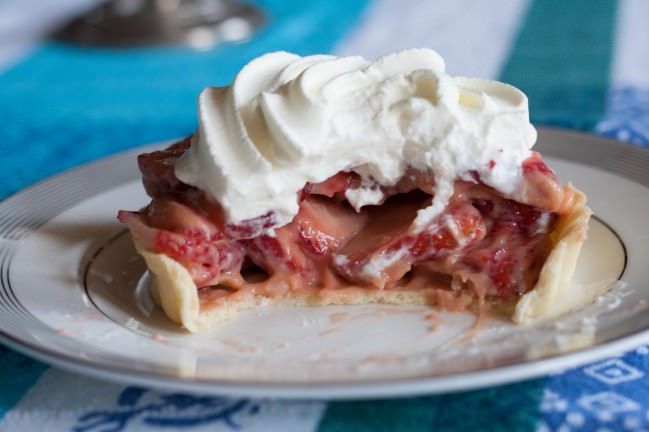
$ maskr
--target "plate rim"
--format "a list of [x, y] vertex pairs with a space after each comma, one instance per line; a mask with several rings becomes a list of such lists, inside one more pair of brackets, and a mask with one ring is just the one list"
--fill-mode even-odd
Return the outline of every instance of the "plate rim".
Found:
[[46, 349], [18, 340], [0, 329], [0, 341], [18, 352], [62, 369], [100, 379], [132, 385], [139, 384], [158, 389], [179, 390], [225, 396], [268, 397], [287, 399], [320, 399], [324, 400], [377, 399], [389, 397], [405, 397], [451, 393], [504, 385], [536, 378], [594, 362], [634, 348], [649, 340], [649, 329], [603, 343], [599, 345], [573, 351], [553, 357], [478, 371], [454, 373], [442, 376], [426, 377], [404, 377], [376, 380], [353, 380], [322, 382], [259, 382], [238, 380], [234, 381], [195, 379], [184, 377], [174, 377], [147, 371], [137, 371], [117, 366], [99, 366], [90, 361], [60, 353], [53, 354]]

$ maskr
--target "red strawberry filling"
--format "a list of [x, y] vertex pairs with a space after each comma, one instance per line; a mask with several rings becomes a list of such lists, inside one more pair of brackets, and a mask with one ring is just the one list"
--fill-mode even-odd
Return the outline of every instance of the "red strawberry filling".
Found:
[[199, 190], [181, 182], [174, 175], [174, 162], [190, 146], [188, 138], [164, 150], [141, 155], [138, 160], [146, 190], [153, 202], [138, 212], [121, 211], [118, 216], [144, 248], [153, 252], [166, 254], [187, 268], [198, 288], [225, 284], [233, 292], [259, 283], [248, 281], [247, 272], [264, 272], [269, 279], [292, 280], [291, 289], [333, 289], [351, 286], [378, 289], [400, 289], [426, 286], [422, 278], [439, 287], [442, 281], [449, 293], [467, 290], [492, 299], [512, 299], [531, 289], [551, 248], [550, 233], [553, 229], [564, 198], [563, 190], [554, 174], [536, 153], [523, 164], [523, 184], [510, 196], [504, 197], [479, 181], [456, 181], [454, 194], [445, 211], [420, 232], [412, 226], [417, 212], [431, 204], [434, 181], [431, 173], [409, 170], [395, 186], [380, 187], [385, 199], [380, 205], [367, 205], [357, 211], [345, 200], [345, 191], [360, 187], [360, 177], [352, 172], [341, 172], [320, 183], [306, 185], [296, 198], [300, 203], [300, 211], [288, 225], [273, 229], [274, 215], [270, 213], [239, 224], [225, 224], [221, 207]]

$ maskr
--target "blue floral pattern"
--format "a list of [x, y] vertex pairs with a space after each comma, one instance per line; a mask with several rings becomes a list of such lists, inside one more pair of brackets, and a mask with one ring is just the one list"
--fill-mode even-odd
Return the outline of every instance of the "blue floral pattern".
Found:
[[151, 427], [173, 429], [188, 428], [213, 423], [219, 423], [232, 430], [240, 429], [241, 425], [236, 419], [253, 416], [259, 413], [259, 405], [248, 399], [238, 399], [222, 397], [202, 396], [179, 393], [159, 393], [137, 387], [126, 387], [119, 395], [114, 409], [92, 411], [82, 415], [73, 429], [74, 432], [120, 432], [133, 425], [143, 425]]
[[642, 346], [631, 352], [586, 366], [551, 376], [546, 383], [543, 397], [539, 409], [541, 417], [537, 425], [537, 432], [561, 431], [568, 432], [599, 430], [604, 431], [642, 431], [649, 430], [649, 388], [646, 384], [645, 371], [649, 362], [649, 346]]
[[604, 120], [599, 123], [596, 128], [597, 133], [623, 141], [636, 144], [645, 145], [649, 145], [649, 89], [640, 89], [632, 87], [624, 87], [610, 90], [609, 97], [608, 108]]

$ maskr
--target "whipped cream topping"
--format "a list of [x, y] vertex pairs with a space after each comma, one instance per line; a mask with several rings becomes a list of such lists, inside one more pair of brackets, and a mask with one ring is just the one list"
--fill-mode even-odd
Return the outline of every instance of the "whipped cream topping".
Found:
[[472, 179], [472, 172], [488, 185], [506, 194], [514, 192], [522, 177], [522, 164], [536, 140], [536, 132], [529, 120], [527, 97], [520, 91], [504, 83], [474, 78], [454, 77], [446, 74], [444, 61], [435, 51], [428, 49], [408, 49], [387, 55], [372, 63], [360, 57], [339, 57], [320, 55], [302, 57], [284, 52], [270, 53], [253, 60], [242, 69], [231, 86], [204, 89], [199, 98], [199, 127], [189, 150], [179, 160], [175, 169], [178, 178], [207, 192], [223, 206], [228, 223], [237, 224], [265, 215], [272, 215], [272, 224], [278, 227], [290, 222], [298, 211], [298, 193], [307, 182], [318, 183], [341, 171], [354, 171], [362, 177], [361, 187], [347, 192], [346, 198], [356, 208], [381, 202], [383, 195], [376, 185], [394, 185], [409, 167], [435, 173], [434, 202], [417, 214], [415, 226], [424, 229], [444, 210], [452, 194], [455, 179]]

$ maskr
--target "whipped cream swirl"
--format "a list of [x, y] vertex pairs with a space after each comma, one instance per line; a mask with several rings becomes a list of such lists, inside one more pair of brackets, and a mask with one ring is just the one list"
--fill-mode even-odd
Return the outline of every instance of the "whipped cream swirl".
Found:
[[354, 171], [363, 178], [361, 188], [347, 191], [346, 198], [356, 208], [381, 202], [383, 197], [376, 185], [394, 185], [409, 167], [433, 171], [435, 178], [434, 200], [430, 207], [420, 211], [415, 222], [417, 227], [424, 228], [443, 211], [453, 192], [454, 180], [471, 178], [477, 172], [483, 182], [506, 194], [514, 192], [522, 177], [521, 165], [536, 140], [536, 131], [529, 121], [527, 98], [521, 91], [504, 83], [474, 78], [454, 77], [446, 74], [444, 61], [435, 51], [428, 49], [408, 49], [387, 55], [372, 63], [360, 57], [339, 57], [320, 55], [302, 57], [284, 52], [270, 53], [253, 60], [242, 69], [231, 86], [204, 89], [199, 98], [199, 127], [189, 150], [180, 158], [175, 169], [178, 178], [207, 192], [222, 205], [228, 223], [237, 224], [265, 215], [272, 215], [274, 226], [279, 227], [291, 221], [298, 211], [298, 193], [307, 182], [318, 183], [341, 171]]

